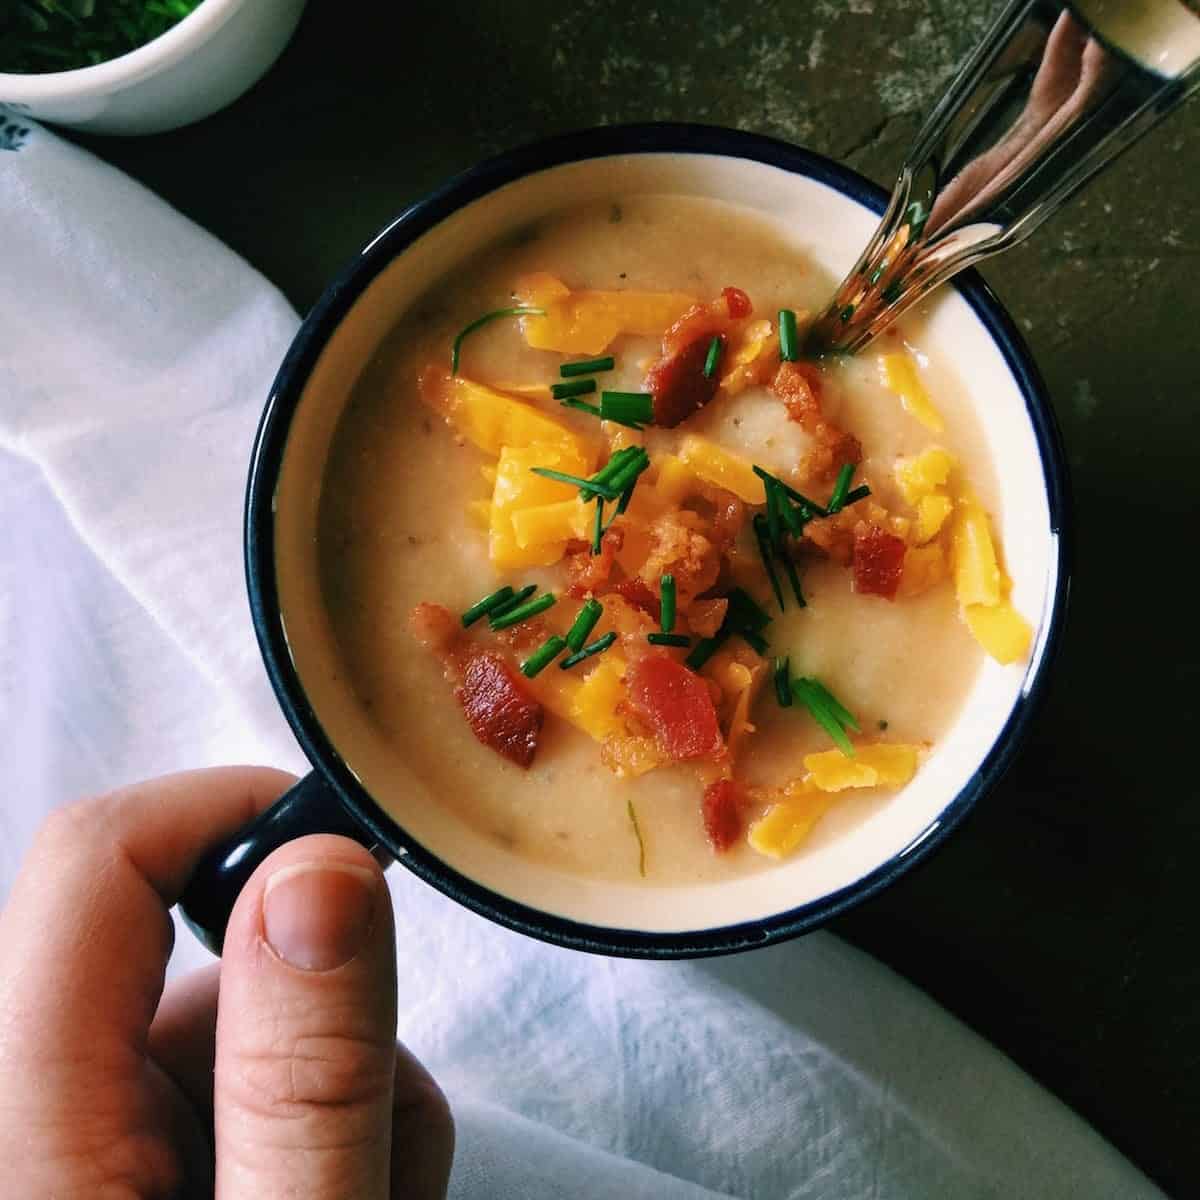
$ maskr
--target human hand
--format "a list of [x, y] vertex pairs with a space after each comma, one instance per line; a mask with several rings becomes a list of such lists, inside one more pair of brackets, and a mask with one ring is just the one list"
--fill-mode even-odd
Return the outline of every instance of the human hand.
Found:
[[391, 903], [378, 866], [367, 852], [347, 839], [308, 836], [270, 855], [244, 888], [229, 922], [222, 961], [162, 990], [174, 932], [169, 912], [201, 854], [265, 808], [294, 781], [282, 772], [230, 767], [165, 777], [58, 811], [38, 835], [0, 920], [0, 1192], [32, 1200], [206, 1198], [221, 1200], [424, 1200], [445, 1195], [453, 1147], [453, 1128], [443, 1094], [417, 1061], [396, 1043], [396, 974]]

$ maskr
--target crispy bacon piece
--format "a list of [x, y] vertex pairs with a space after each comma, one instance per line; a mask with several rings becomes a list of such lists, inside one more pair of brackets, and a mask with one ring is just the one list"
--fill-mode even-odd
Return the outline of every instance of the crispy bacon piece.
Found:
[[461, 685], [456, 689], [456, 696], [477, 739], [517, 765], [528, 769], [535, 755], [544, 718], [544, 707], [527, 693], [515, 672], [498, 653], [480, 652], [469, 657], [463, 669]]
[[811, 364], [785, 361], [780, 363], [771, 384], [772, 391], [783, 400], [790, 419], [801, 425], [813, 438], [814, 444], [802, 463], [803, 473], [808, 478], [820, 479], [833, 475], [846, 463], [856, 464], [862, 461], [862, 447], [857, 438], [841, 429], [825, 417], [821, 403], [823, 382], [820, 370]]
[[718, 581], [721, 565], [721, 548], [708, 536], [712, 527], [696, 513], [680, 510], [667, 512], [656, 518], [649, 528], [651, 548], [639, 572], [642, 579], [650, 586], [656, 585], [664, 573], [674, 574], [680, 606], [685, 608], [693, 598], [712, 587]]
[[717, 372], [711, 380], [702, 372], [712, 337], [720, 337], [724, 348], [733, 329], [753, 312], [753, 306], [745, 292], [738, 288], [728, 287], [712, 302], [692, 306], [664, 333], [661, 358], [649, 369], [644, 386], [652, 395], [655, 424], [661, 427], [674, 427], [710, 402], [721, 384]]
[[712, 539], [722, 550], [726, 550], [735, 543], [746, 521], [747, 513], [745, 504], [734, 494], [724, 489], [714, 487], [705, 490], [705, 495], [713, 506], [712, 525]]
[[672, 760], [719, 759], [726, 753], [713, 700], [704, 680], [681, 663], [664, 655], [648, 654], [630, 665], [626, 678], [629, 705], [634, 715], [642, 720], [654, 736], [661, 752]]
[[854, 580], [855, 590], [860, 593], [877, 595], [890, 600], [894, 599], [902, 575], [906, 546], [904, 540], [874, 525], [856, 530], [853, 554]]
[[660, 599], [641, 578], [633, 578], [616, 583], [609, 588], [609, 592], [617, 594], [634, 607], [650, 616], [656, 623], [660, 621], [661, 607]]
[[468, 639], [458, 618], [443, 606], [426, 602], [416, 606], [409, 618], [410, 631], [416, 639], [441, 659], [446, 678], [456, 685], [455, 694], [477, 739], [519, 766], [528, 767], [534, 758], [544, 717], [543, 706], [529, 694], [518, 675], [500, 653], [485, 650]]
[[820, 370], [809, 363], [783, 361], [779, 365], [771, 385], [772, 390], [784, 402], [789, 418], [811, 433], [823, 416], [820, 398], [822, 383]]
[[742, 814], [741, 810], [744, 794], [741, 785], [730, 779], [720, 779], [708, 786], [703, 794], [702, 811], [705, 831], [713, 850], [719, 853], [726, 852], [742, 834]]
[[753, 311], [753, 306], [747, 294], [741, 289], [734, 287], [726, 287], [722, 289], [721, 296], [725, 303], [727, 312], [731, 319], [742, 319], [751, 315]]
[[615, 525], [602, 535], [600, 555], [591, 554], [591, 544], [585, 541], [573, 540], [568, 544], [565, 564], [570, 582], [566, 589], [568, 596], [580, 599], [603, 591], [609, 580], [617, 555], [623, 546], [624, 532], [620, 525]]
[[[719, 378], [716, 372], [710, 378], [703, 373], [712, 334], [705, 331], [676, 351], [666, 355], [650, 367], [643, 387], [653, 395], [654, 424], [661, 427], [673, 428], [708, 404], [713, 398], [719, 388]], [[724, 335], [719, 335], [724, 346], [726, 339]]]

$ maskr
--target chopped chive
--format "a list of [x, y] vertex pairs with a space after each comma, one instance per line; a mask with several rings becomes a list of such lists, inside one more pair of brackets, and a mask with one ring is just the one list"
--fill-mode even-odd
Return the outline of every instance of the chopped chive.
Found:
[[562, 400], [588, 394], [596, 391], [597, 386], [595, 379], [579, 379], [563, 383], [558, 383], [551, 385], [551, 392], [553, 399]]
[[600, 417], [600, 410], [598, 406], [584, 401], [572, 398], [568, 398], [560, 402], [562, 407], [574, 409], [580, 411], [586, 412], [598, 418]]
[[774, 684], [778, 702], [781, 707], [790, 707], [793, 702], [790, 680], [790, 663], [787, 657], [780, 656], [774, 659]]
[[632, 799], [627, 799], [627, 810], [639, 849], [639, 874], [645, 878], [645, 846], [633, 804]]
[[771, 548], [777, 548], [781, 545], [782, 533], [782, 523], [781, 508], [782, 504], [787, 502], [776, 482], [764, 483], [766, 498], [766, 516]]
[[796, 362], [799, 357], [799, 345], [795, 312], [785, 309], [778, 312], [778, 325], [781, 360]]
[[868, 485], [863, 484], [848, 492], [844, 499], [842, 507], [847, 507], [854, 503], [871, 495], [871, 490]]
[[783, 493], [781, 488], [775, 488], [779, 498], [779, 512], [790, 533], [796, 537], [803, 536], [803, 526], [808, 518], [797, 512], [790, 499]]
[[735, 588], [727, 596], [728, 606], [723, 624], [733, 631], [746, 628], [758, 633], [771, 623], [772, 618], [747, 592], [740, 588]]
[[601, 496], [608, 500], [618, 499], [619, 491], [597, 482], [547, 468], [531, 467], [531, 472], [546, 478], [576, 486], [583, 492]]
[[720, 335], [714, 335], [710, 343], [703, 369], [704, 376], [711, 379], [716, 371], [723, 351], [723, 342]]
[[752, 630], [746, 629], [741, 629], [736, 631], [738, 635], [745, 641], [761, 656], [765, 656], [768, 649], [768, 642], [758, 633]]
[[666, 573], [661, 576], [660, 585], [660, 625], [663, 632], [670, 634], [674, 629], [676, 613], [676, 582], [673, 574]]
[[856, 732], [862, 732], [855, 716], [840, 703], [819, 680], [810, 677], [805, 680], [808, 686], [814, 690], [842, 725], [850, 728]]
[[529, 599], [537, 590], [537, 584], [531, 584], [524, 587], [509, 599], [498, 605], [489, 613], [489, 620], [493, 622]]
[[598, 405], [592, 404], [573, 398], [560, 400], [561, 406], [571, 408], [585, 412], [599, 419], [605, 419], [632, 429], [638, 432], [642, 432], [644, 427], [636, 422], [621, 420], [610, 415], [605, 417]]
[[501, 318], [519, 316], [544, 316], [546, 312], [545, 308], [525, 306], [517, 306], [495, 310], [487, 313], [468, 324], [453, 340], [451, 359], [452, 375], [456, 375], [459, 367], [461, 347], [465, 338], [484, 325]]
[[806, 510], [803, 514], [805, 521], [815, 516], [823, 517], [828, 515], [824, 507], [797, 491], [781, 480], [774, 476], [758, 465], [753, 465], [752, 469], [765, 483], [769, 480], [773, 480], [783, 491], [789, 497]]
[[728, 637], [731, 632], [723, 627], [712, 637], [700, 639], [685, 660], [685, 665], [693, 671], [699, 671]]
[[562, 364], [559, 369], [561, 377], [565, 379], [613, 370], [616, 360], [611, 356], [590, 359]]
[[579, 650], [560, 662], [560, 668], [566, 670], [571, 668], [587, 658], [607, 650], [617, 640], [617, 633], [610, 631], [595, 641]]
[[629, 459], [610, 479], [608, 486], [614, 493], [614, 498], [626, 489], [644, 471], [650, 466], [650, 460], [648, 454], [642, 449], [638, 447], [638, 455]]
[[616, 515], [622, 515], [627, 509], [631, 501], [633, 493], [637, 483], [636, 478], [626, 487], [622, 494], [617, 506]]
[[573, 653], [582, 649], [589, 635], [603, 613], [603, 606], [592, 597], [584, 603], [566, 636], [566, 644]]
[[478, 601], [462, 614], [461, 619], [463, 627], [468, 627], [485, 615], [490, 613], [508, 601], [513, 595], [513, 589], [509, 586], [505, 586]]
[[807, 603], [803, 594], [797, 570], [789, 555], [785, 551], [780, 553], [779, 558], [787, 575], [798, 607], [803, 608], [807, 607]]
[[834, 714], [826, 705], [822, 697], [811, 686], [812, 681], [805, 679], [797, 679], [792, 682], [793, 696], [804, 705], [816, 721], [828, 734], [845, 756], [855, 758], [855, 751], [842, 725]]
[[606, 465], [591, 478], [593, 482], [607, 485], [610, 479], [627, 463], [641, 454], [643, 448], [636, 446], [629, 446], [613, 454]]
[[601, 395], [600, 406], [603, 419], [625, 423], [650, 424], [653, 420], [653, 396], [648, 393], [635, 393], [608, 391], [603, 391]]
[[650, 644], [675, 647], [688, 647], [691, 643], [691, 639], [688, 635], [669, 633], [651, 633], [647, 635], [647, 640]]
[[844, 505], [855, 470], [855, 465], [851, 463], [845, 463], [841, 468], [826, 508], [827, 514], [832, 515], [840, 511]]
[[773, 591], [781, 611], [785, 608], [782, 590], [773, 561], [773, 551], [767, 519], [763, 514], [757, 514], [753, 520], [753, 527], [762, 561]]
[[501, 617], [493, 621], [491, 626], [493, 630], [501, 630], [521, 623], [545, 611], [556, 603], [556, 598], [552, 592], [544, 594], [523, 604], [518, 607], [507, 612]]
[[596, 508], [593, 526], [591, 553], [594, 557], [600, 555], [602, 550], [602, 541], [605, 529], [603, 522], [604, 499], [598, 496], [595, 502]]
[[527, 678], [533, 678], [554, 660], [566, 647], [566, 641], [562, 636], [552, 635], [535, 651], [525, 660], [521, 664], [521, 671]]

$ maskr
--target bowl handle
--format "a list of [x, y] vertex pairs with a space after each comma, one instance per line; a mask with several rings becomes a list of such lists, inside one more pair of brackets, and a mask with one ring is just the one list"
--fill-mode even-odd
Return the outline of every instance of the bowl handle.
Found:
[[241, 890], [259, 865], [277, 848], [295, 839], [312, 834], [334, 834], [347, 837], [374, 851], [379, 839], [352, 815], [320, 773], [314, 771], [302, 778], [269, 808], [227, 841], [213, 848], [199, 861], [178, 903], [182, 917], [195, 936], [212, 952], [220, 956], [227, 922]]

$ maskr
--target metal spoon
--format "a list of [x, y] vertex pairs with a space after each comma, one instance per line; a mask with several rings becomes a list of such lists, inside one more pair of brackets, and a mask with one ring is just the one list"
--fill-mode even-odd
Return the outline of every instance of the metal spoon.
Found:
[[1192, 0], [1011, 0], [949, 85], [908, 152], [887, 209], [867, 248], [809, 331], [805, 349], [810, 353], [853, 353], [862, 349], [897, 317], [959, 271], [1023, 241], [1092, 177], [1200, 86], [1200, 11]]

